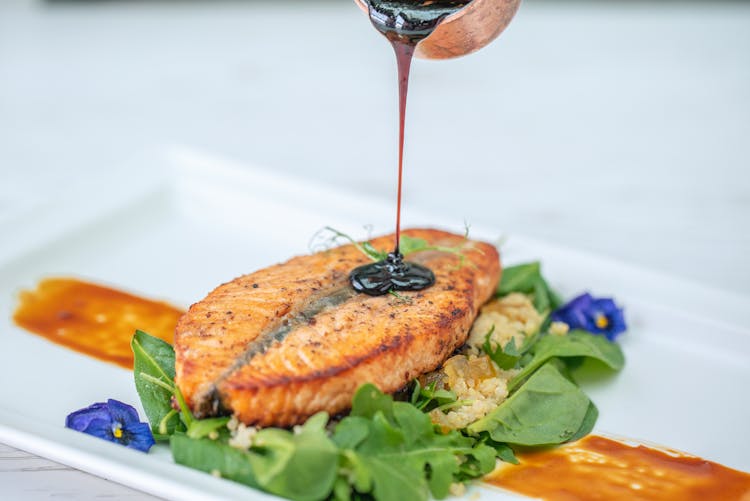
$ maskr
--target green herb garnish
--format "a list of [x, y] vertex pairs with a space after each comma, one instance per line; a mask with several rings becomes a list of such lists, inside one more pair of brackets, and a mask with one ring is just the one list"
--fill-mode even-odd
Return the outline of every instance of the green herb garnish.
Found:
[[[434, 251], [443, 252], [455, 255], [459, 257], [459, 266], [463, 266], [466, 262], [467, 258], [465, 254], [466, 250], [478, 250], [468, 238], [469, 227], [467, 225], [463, 243], [453, 247], [431, 245], [425, 239], [412, 237], [405, 235], [401, 235], [399, 242], [399, 250], [404, 257], [417, 252]], [[376, 249], [370, 241], [359, 242], [347, 234], [326, 225], [321, 232], [327, 232], [331, 234], [330, 238], [325, 239], [326, 245], [335, 245], [340, 238], [349, 243], [354, 245], [358, 250], [373, 261], [377, 262], [386, 259], [388, 255], [388, 251]], [[322, 233], [319, 231], [317, 237]]]

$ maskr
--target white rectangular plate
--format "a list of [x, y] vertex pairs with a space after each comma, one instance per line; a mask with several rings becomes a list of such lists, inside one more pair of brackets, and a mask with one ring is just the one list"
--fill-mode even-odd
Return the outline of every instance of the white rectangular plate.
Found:
[[[275, 175], [182, 149], [149, 160], [155, 165], [153, 178], [123, 179], [107, 189], [68, 191], [68, 196], [36, 208], [23, 215], [0, 222], [0, 441], [165, 498], [176, 499], [269, 499], [273, 498], [243, 486], [173, 464], [166, 446], [159, 446], [146, 455], [63, 428], [68, 412], [111, 397], [134, 404], [138, 401], [130, 372], [54, 345], [11, 324], [11, 317], [18, 291], [47, 276], [77, 276], [185, 306], [204, 297], [214, 286], [237, 276], [308, 251], [308, 244], [315, 231], [328, 224], [359, 237], [367, 237], [363, 225], [372, 223], [375, 233], [391, 232], [393, 204]], [[583, 385], [601, 411], [596, 431], [671, 446], [744, 471], [750, 470], [750, 432], [750, 399], [746, 398], [750, 375], [750, 330], [744, 325], [749, 298], [703, 287], [587, 254], [513, 235], [501, 247], [506, 264], [540, 258], [553, 285], [568, 297], [587, 288], [598, 295], [614, 295], [625, 307], [631, 330], [621, 339], [628, 363], [623, 372], [606, 380]], [[411, 210], [406, 215], [407, 226], [427, 225], [462, 231], [462, 221], [438, 220]], [[502, 232], [473, 224], [473, 236], [496, 241]], [[483, 499], [513, 499], [517, 497], [481, 487]]]

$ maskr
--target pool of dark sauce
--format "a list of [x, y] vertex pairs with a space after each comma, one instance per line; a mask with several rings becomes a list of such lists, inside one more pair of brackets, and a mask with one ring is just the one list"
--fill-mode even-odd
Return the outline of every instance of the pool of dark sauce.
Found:
[[399, 95], [399, 115], [398, 178], [395, 244], [394, 249], [384, 260], [356, 268], [350, 273], [350, 281], [355, 290], [374, 296], [387, 294], [392, 291], [413, 291], [425, 289], [435, 283], [435, 276], [431, 270], [421, 265], [405, 261], [399, 247], [401, 211], [405, 118], [410, 69], [416, 45], [434, 31], [443, 19], [467, 5], [471, 1], [441, 0], [401, 1], [379, 0], [367, 0], [370, 18], [374, 27], [386, 37], [393, 47], [397, 59]]

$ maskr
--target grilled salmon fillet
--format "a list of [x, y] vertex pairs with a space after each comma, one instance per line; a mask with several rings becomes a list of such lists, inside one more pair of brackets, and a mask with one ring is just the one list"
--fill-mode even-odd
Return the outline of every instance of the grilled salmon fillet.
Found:
[[[394, 392], [414, 378], [439, 366], [455, 349], [464, 343], [480, 306], [492, 296], [500, 276], [499, 254], [493, 245], [472, 241], [462, 252], [467, 259], [463, 266], [458, 255], [439, 251], [424, 251], [408, 255], [408, 260], [430, 267], [436, 276], [436, 285], [418, 292], [401, 292], [402, 300], [389, 295], [374, 297], [356, 293], [348, 282], [349, 271], [371, 261], [353, 245], [345, 245], [311, 255], [300, 256], [241, 277], [215, 288], [205, 299], [193, 305], [180, 320], [175, 331], [176, 382], [197, 418], [234, 413], [243, 423], [264, 426], [288, 426], [301, 423], [319, 410], [334, 414], [348, 409], [357, 387], [369, 381], [385, 392]], [[423, 239], [435, 246], [454, 247], [465, 243], [464, 236], [431, 229], [404, 230], [402, 234]], [[371, 240], [376, 249], [390, 249], [394, 238], [393, 234]]]

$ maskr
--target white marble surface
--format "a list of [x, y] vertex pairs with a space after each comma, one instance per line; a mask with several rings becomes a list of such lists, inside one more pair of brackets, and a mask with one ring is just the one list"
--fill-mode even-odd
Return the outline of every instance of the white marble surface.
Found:
[[[498, 227], [587, 249], [746, 295], [750, 294], [750, 88], [750, 2], [536, 2], [529, 0], [502, 39], [478, 54], [449, 63], [418, 62], [414, 69], [409, 112], [407, 206], [419, 206], [441, 214], [462, 214]], [[92, 183], [92, 176], [144, 150], [178, 142], [274, 169], [385, 197], [393, 197], [395, 109], [395, 78], [391, 54], [358, 11], [345, 0], [326, 2], [102, 2], [56, 5], [20, 0], [0, 1], [0, 221], [30, 201], [53, 197], [72, 183]], [[0, 496], [4, 499], [147, 497], [132, 490], [0, 445]]]
[[107, 498], [137, 500], [154, 500], [158, 499], [143, 493], [106, 480], [5, 445], [0, 443], [0, 497], [5, 500], [69, 499], [90, 500]]

